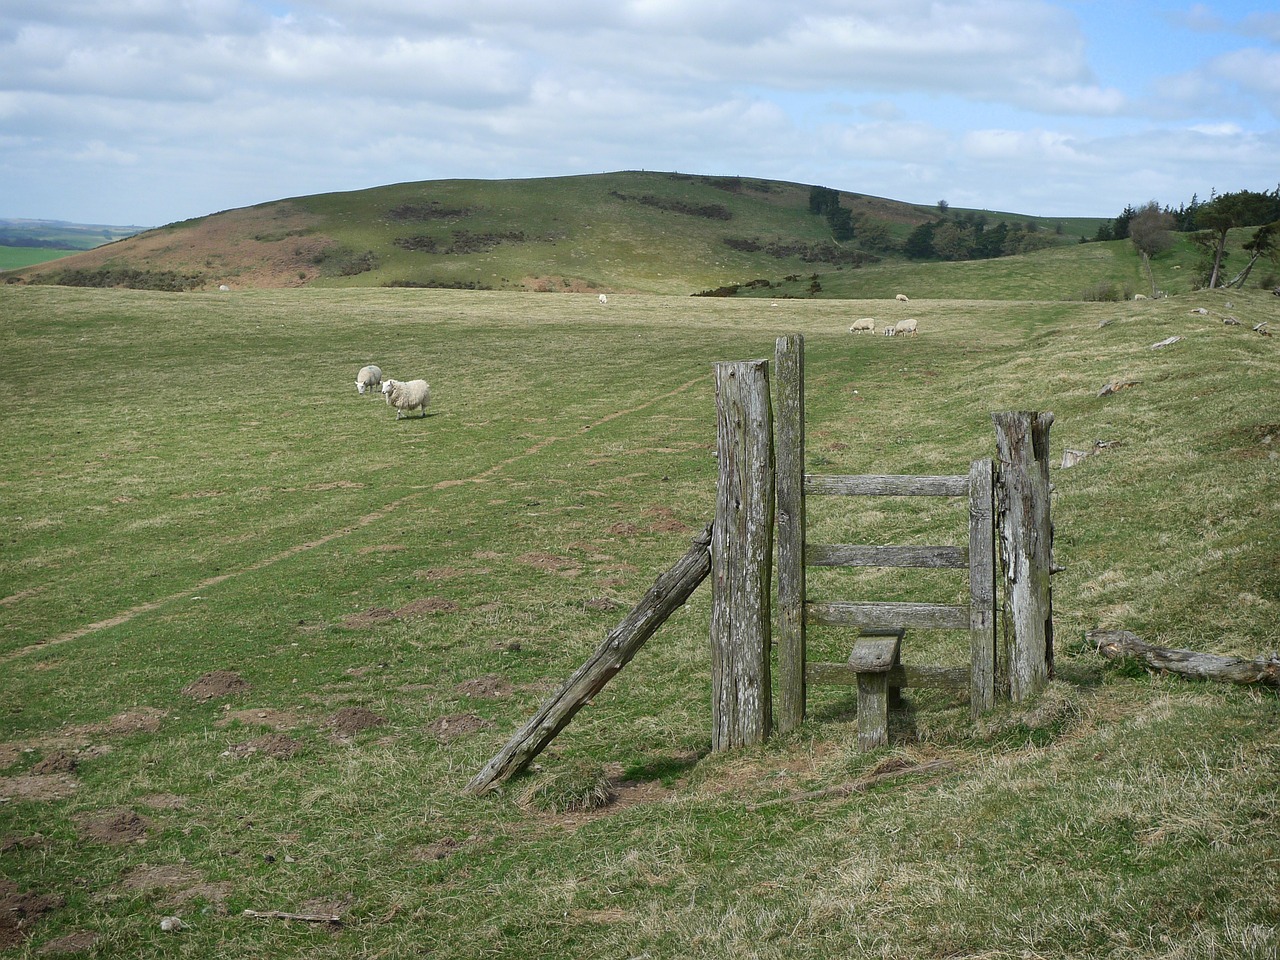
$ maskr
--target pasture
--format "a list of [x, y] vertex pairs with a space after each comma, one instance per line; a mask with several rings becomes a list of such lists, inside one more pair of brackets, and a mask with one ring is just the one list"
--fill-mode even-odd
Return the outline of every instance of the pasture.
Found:
[[[1258, 292], [1205, 292], [1137, 303], [724, 299], [392, 290], [258, 290], [218, 294], [0, 287], [0, 404], [0, 953], [21, 958], [49, 949], [105, 957], [963, 957], [1276, 958], [1280, 932], [1280, 704], [1275, 691], [1175, 680], [1101, 662], [1082, 640], [1087, 629], [1124, 628], [1165, 646], [1252, 657], [1280, 647], [1279, 342], [1249, 328], [1278, 318], [1277, 298]], [[461, 795], [463, 785], [591, 651], [712, 516], [715, 492], [713, 362], [771, 356], [776, 335], [805, 334], [810, 469], [826, 473], [953, 473], [994, 450], [991, 411], [1052, 409], [1057, 679], [1039, 700], [970, 722], [967, 701], [915, 690], [891, 721], [889, 748], [859, 754], [853, 692], [819, 687], [801, 729], [751, 751], [710, 755], [706, 584], [519, 780], [480, 798]], [[874, 509], [830, 507], [812, 518], [821, 539], [875, 543], [953, 542], [963, 510], [886, 501]], [[953, 575], [864, 572], [811, 578], [816, 588], [889, 600], [952, 599]], [[381, 398], [356, 394], [354, 373], [371, 361], [396, 378], [431, 382], [429, 415], [397, 421]], [[848, 334], [859, 316], [920, 319], [917, 339]], [[870, 777], [934, 760], [937, 772], [867, 784]], [[1106, 444], [1072, 469], [1057, 468], [1064, 448], [1085, 449]], [[818, 633], [812, 642], [836, 659], [848, 638]], [[949, 657], [944, 638], [903, 656]]]

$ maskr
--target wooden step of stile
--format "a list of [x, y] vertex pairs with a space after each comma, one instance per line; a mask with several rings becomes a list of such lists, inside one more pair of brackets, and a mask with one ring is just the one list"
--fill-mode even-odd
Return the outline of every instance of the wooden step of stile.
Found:
[[[888, 672], [899, 663], [901, 642], [905, 631], [900, 628], [886, 629], [865, 629], [856, 641], [848, 662], [858, 675], [858, 739], [859, 749], [866, 752], [888, 744], [888, 710], [890, 695], [888, 684]], [[893, 693], [896, 702], [896, 687]]]

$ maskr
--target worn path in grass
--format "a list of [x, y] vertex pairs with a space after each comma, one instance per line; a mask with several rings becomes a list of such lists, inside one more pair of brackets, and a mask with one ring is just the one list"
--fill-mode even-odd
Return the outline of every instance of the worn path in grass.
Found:
[[[354, 523], [307, 542], [295, 545], [241, 569], [220, 574], [200, 581], [187, 588], [135, 606], [113, 616], [27, 646], [0, 657], [0, 663], [8, 662], [34, 651], [78, 639], [101, 630], [119, 626], [145, 614], [246, 573], [253, 573], [352, 534], [388, 516], [397, 510], [423, 496], [426, 492], [415, 492], [388, 503], [379, 510], [361, 517]], [[491, 466], [471, 477], [439, 481], [432, 489], [484, 482], [514, 464], [539, 454], [558, 443], [589, 432], [596, 428], [625, 416], [640, 412], [656, 404], [681, 394], [702, 382], [703, 378], [699, 377], [635, 406], [611, 412], [579, 428], [573, 435], [544, 437], [526, 449]]]

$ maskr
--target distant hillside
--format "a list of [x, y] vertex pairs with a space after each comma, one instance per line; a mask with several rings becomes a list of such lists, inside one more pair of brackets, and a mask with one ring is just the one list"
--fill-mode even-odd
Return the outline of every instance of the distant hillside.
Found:
[[[814, 277], [877, 277], [892, 287], [894, 271], [927, 269], [941, 265], [910, 263], [898, 252], [913, 229], [939, 217], [939, 209], [841, 191], [838, 202], [855, 224], [853, 239], [837, 242], [828, 219], [811, 212], [811, 186], [778, 181], [647, 172], [622, 172], [589, 176], [503, 181], [455, 180], [406, 183], [358, 191], [294, 198], [228, 211], [151, 230], [58, 261], [10, 272], [8, 282], [48, 282], [192, 289], [322, 286], [331, 287], [399, 286], [468, 289], [691, 294], [755, 283], [754, 291], [774, 290], [763, 283], [789, 285], [779, 296], [833, 296], [838, 285]], [[1082, 235], [1093, 235], [1103, 218], [1067, 220], [951, 208], [949, 215], [980, 214], [989, 224], [1007, 224], [1053, 250], [1073, 247]]]
[[43, 249], [64, 251], [68, 250], [83, 251], [137, 234], [147, 228], [140, 226], [119, 226], [82, 224], [59, 221], [0, 218], [0, 246]]

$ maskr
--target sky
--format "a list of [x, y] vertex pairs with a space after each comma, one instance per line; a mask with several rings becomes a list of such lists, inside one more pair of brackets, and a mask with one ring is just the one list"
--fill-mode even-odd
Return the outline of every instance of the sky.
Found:
[[1276, 4], [1095, 0], [120, 0], [0, 0], [0, 217], [151, 227], [277, 199], [422, 180], [535, 178], [639, 169], [794, 181], [912, 202], [1060, 217], [1114, 215], [1150, 200], [1173, 206], [1233, 190], [1272, 190], [1280, 181], [1280, 8]]

